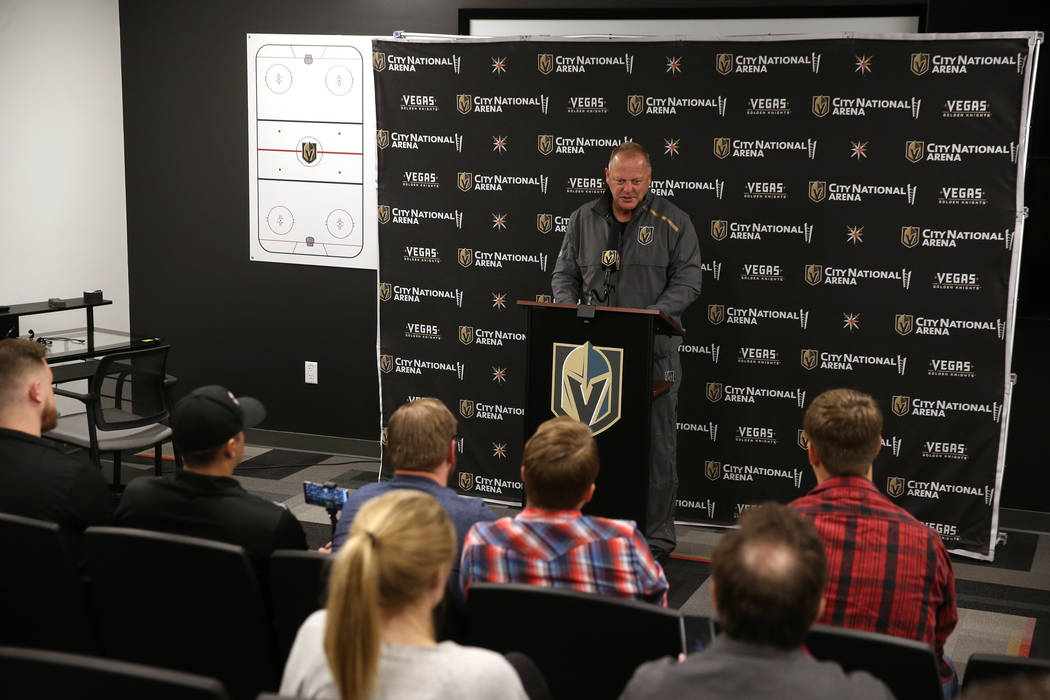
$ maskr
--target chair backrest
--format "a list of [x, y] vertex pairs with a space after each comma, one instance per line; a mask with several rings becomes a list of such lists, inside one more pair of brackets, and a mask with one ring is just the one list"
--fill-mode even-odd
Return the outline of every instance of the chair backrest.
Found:
[[804, 643], [814, 658], [835, 661], [847, 672], [858, 670], [866, 671], [883, 681], [896, 697], [936, 700], [942, 697], [942, 693], [936, 657], [932, 647], [922, 642], [873, 632], [850, 629], [817, 624], [812, 627]]
[[85, 653], [97, 653], [98, 646], [87, 609], [81, 578], [65, 537], [57, 524], [0, 512], [0, 547], [4, 560], [4, 572], [0, 577], [0, 645], [11, 645]]
[[554, 588], [516, 584], [473, 583], [468, 592], [468, 643], [502, 652], [519, 651], [529, 656], [543, 673], [554, 698], [617, 697], [639, 664], [652, 659], [684, 652], [684, 630], [681, 616], [678, 611], [639, 601]]
[[102, 651], [109, 657], [186, 671], [219, 679], [233, 698], [253, 698], [258, 692], [275, 689], [278, 674], [273, 663], [273, 636], [255, 572], [242, 546], [165, 533], [113, 527], [93, 527], [86, 529], [84, 540], [87, 567], [91, 578], [89, 599], [97, 620]]
[[155, 347], [110, 354], [103, 356], [90, 382], [90, 392], [100, 399], [89, 405], [95, 425], [102, 430], [128, 429], [166, 421], [169, 411], [165, 386], [166, 372], [166, 358], [170, 346], [163, 345]]
[[1044, 659], [1035, 659], [1022, 657], [983, 653], [975, 653], [970, 656], [966, 666], [965, 675], [963, 686], [965, 688], [974, 683], [1009, 677], [1016, 675], [1050, 675], [1050, 660]]
[[112, 700], [227, 700], [227, 695], [221, 683], [216, 679], [175, 671], [97, 657], [50, 651], [5, 647], [0, 649], [0, 676], [3, 680], [2, 695], [7, 700], [36, 700], [40, 698], [104, 698]]
[[272, 553], [269, 564], [269, 594], [277, 637], [277, 668], [283, 668], [298, 630], [304, 620], [313, 612], [325, 606], [326, 584], [331, 555], [309, 550], [277, 550]]

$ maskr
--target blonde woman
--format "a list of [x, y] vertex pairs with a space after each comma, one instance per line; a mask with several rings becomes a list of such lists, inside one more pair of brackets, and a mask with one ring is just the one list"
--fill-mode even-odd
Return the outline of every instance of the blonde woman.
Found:
[[431, 495], [403, 488], [367, 501], [356, 516], [345, 544], [333, 560], [327, 608], [311, 615], [300, 628], [286, 666], [280, 690], [281, 695], [334, 700], [454, 698], [473, 699], [523, 699], [527, 697], [516, 672], [504, 657], [492, 651], [436, 641], [432, 612], [443, 598], [446, 582], [457, 548], [455, 530], [444, 509]]

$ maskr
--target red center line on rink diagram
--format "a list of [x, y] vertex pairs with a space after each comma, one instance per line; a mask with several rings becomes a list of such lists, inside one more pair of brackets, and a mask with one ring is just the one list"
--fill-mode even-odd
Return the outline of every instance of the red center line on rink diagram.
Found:
[[[345, 155], [359, 156], [363, 155], [362, 153], [348, 152], [324, 151], [317, 151], [317, 153], [322, 154]], [[284, 149], [262, 148], [258, 148], [259, 151], [278, 152], [299, 153], [299, 150], [295, 149]]]

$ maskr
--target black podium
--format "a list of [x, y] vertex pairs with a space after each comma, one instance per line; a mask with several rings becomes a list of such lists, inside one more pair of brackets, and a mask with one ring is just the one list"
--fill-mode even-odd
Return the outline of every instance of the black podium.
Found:
[[672, 383], [653, 377], [653, 347], [656, 334], [684, 335], [684, 331], [663, 313], [655, 310], [517, 301], [527, 312], [527, 344], [525, 420], [526, 441], [542, 422], [557, 415], [568, 415], [590, 425], [598, 444], [601, 464], [594, 497], [583, 509], [586, 514], [635, 520], [645, 532], [649, 476], [650, 412], [653, 399], [669, 389]]

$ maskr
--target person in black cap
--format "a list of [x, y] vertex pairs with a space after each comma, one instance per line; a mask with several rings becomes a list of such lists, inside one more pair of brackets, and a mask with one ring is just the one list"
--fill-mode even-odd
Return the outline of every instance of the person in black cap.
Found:
[[196, 389], [177, 403], [171, 417], [174, 440], [185, 465], [182, 472], [162, 477], [139, 477], [128, 485], [116, 512], [118, 525], [217, 540], [242, 546], [257, 563], [262, 562], [276, 549], [306, 549], [305, 530], [286, 507], [248, 493], [231, 475], [244, 456], [244, 429], [258, 425], [265, 418], [265, 408], [257, 399], [237, 396], [223, 387], [212, 385]]

